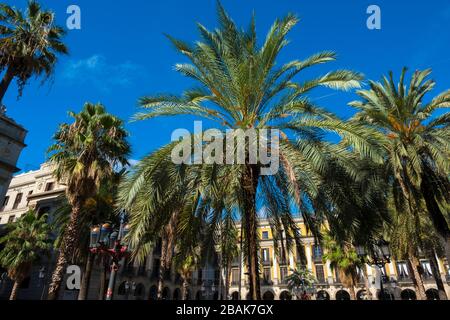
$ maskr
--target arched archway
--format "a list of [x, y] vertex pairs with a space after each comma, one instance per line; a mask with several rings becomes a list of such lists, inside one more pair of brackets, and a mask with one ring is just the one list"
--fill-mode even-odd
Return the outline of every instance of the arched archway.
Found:
[[138, 298], [138, 299], [144, 296], [145, 294], [145, 287], [142, 283], [138, 283], [140, 284], [137, 284], [134, 292], [134, 296]]
[[238, 300], [239, 298], [239, 293], [236, 291], [232, 293], [231, 296], [231, 300]]
[[158, 286], [154, 285], [150, 288], [149, 295], [149, 300], [157, 300], [157, 287]]
[[201, 291], [199, 291], [201, 290], [197, 291], [195, 300], [203, 300], [203, 295]]
[[440, 300], [439, 295], [439, 293], [437, 289], [431, 288], [433, 289], [430, 289], [426, 290], [426, 296], [427, 300]]
[[180, 300], [181, 296], [181, 290], [178, 288], [176, 288], [173, 293], [173, 300]]
[[118, 291], [118, 295], [121, 296], [126, 295], [126, 281], [122, 282], [119, 286]]
[[292, 294], [288, 291], [284, 291], [282, 292], [281, 292], [280, 296], [280, 300], [292, 300]]
[[367, 300], [367, 297], [366, 290], [364, 289], [360, 290], [359, 290], [356, 295], [357, 300]]
[[219, 300], [219, 292], [217, 291], [215, 291], [213, 295], [213, 300]]
[[250, 293], [251, 292], [247, 293], [246, 298], [246, 300], [252, 300], [252, 298], [250, 294]]
[[336, 292], [336, 297], [335, 295], [336, 300], [351, 300], [350, 294], [346, 291], [344, 290], [340, 290]]
[[417, 300], [417, 297], [415, 291], [410, 289], [406, 289], [401, 292], [401, 299], [404, 300]]
[[274, 300], [274, 298], [275, 298], [273, 293], [270, 291], [266, 291], [263, 295], [263, 300]]
[[330, 300], [330, 296], [328, 292], [324, 290], [321, 290], [317, 292], [316, 297], [317, 300]]
[[165, 287], [162, 292], [162, 300], [170, 300], [170, 289], [167, 287]]
[[386, 289], [384, 289], [384, 295], [380, 290], [377, 295], [379, 301], [380, 300], [395, 300], [395, 295], [394, 297], [393, 293]]

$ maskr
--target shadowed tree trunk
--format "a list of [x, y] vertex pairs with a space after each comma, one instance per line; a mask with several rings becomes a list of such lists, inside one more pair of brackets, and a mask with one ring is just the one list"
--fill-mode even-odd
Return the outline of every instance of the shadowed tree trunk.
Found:
[[366, 266], [365, 265], [362, 269], [363, 274], [364, 278], [364, 282], [366, 290], [366, 294], [367, 300], [373, 300], [373, 296], [371, 291], [370, 288], [370, 284], [369, 277], [368, 275]]
[[3, 78], [0, 83], [0, 107], [3, 103], [3, 99], [8, 89], [8, 88], [12, 81], [15, 75], [14, 69], [11, 67], [9, 67], [6, 72]]
[[21, 282], [20, 280], [16, 280], [14, 283], [12, 290], [10, 294], [9, 300], [16, 300], [17, 298], [17, 297]]
[[182, 292], [182, 300], [187, 300], [188, 298], [189, 282], [187, 277], [183, 277]]
[[78, 296], [78, 300], [86, 300], [87, 298], [89, 287], [90, 280], [92, 272], [93, 265], [95, 257], [91, 252], [89, 252], [84, 272], [82, 279], [80, 288], [80, 292]]
[[99, 293], [98, 300], [104, 300], [106, 291], [106, 285], [107, 269], [109, 268], [108, 263], [108, 259], [105, 259], [105, 257], [101, 257], [101, 261], [100, 263], [101, 267], [100, 280]]
[[50, 283], [48, 294], [48, 300], [56, 300], [58, 296], [61, 285], [63, 279], [66, 266], [69, 259], [72, 255], [79, 238], [79, 234], [78, 232], [80, 223], [81, 201], [76, 201], [73, 207], [69, 223], [66, 231], [65, 231], [63, 243], [62, 243], [54, 272], [53, 272], [51, 284]]
[[256, 207], [256, 193], [258, 184], [259, 172], [259, 168], [254, 165], [247, 165], [246, 168], [243, 179], [243, 187], [244, 191], [243, 208], [245, 230], [244, 234], [246, 239], [247, 264], [248, 268], [249, 278], [250, 296], [252, 300], [261, 300], [260, 283], [258, 256], [258, 242], [257, 231], [258, 223]]
[[435, 252], [430, 252], [429, 256], [431, 269], [438, 289], [439, 295], [440, 300], [448, 300], [444, 285], [438, 265], [438, 261], [436, 257]]
[[230, 282], [231, 264], [231, 262], [227, 262], [225, 277], [225, 285], [224, 283], [225, 290], [225, 294], [223, 298], [224, 300], [228, 300], [229, 298], [229, 294], [230, 288], [229, 290]]
[[243, 255], [242, 257], [243, 249], [243, 231], [244, 227], [242, 223], [241, 224], [240, 240], [239, 259], [239, 271], [238, 282], [239, 280], [238, 287], [238, 300], [242, 300], [241, 294], [242, 286], [242, 273]]
[[424, 286], [423, 281], [421, 275], [419, 271], [419, 261], [417, 257], [416, 258], [414, 254], [410, 254], [410, 256], [408, 260], [409, 266], [412, 271], [412, 278], [414, 285], [416, 289], [417, 295], [418, 300], [426, 300], [426, 295]]

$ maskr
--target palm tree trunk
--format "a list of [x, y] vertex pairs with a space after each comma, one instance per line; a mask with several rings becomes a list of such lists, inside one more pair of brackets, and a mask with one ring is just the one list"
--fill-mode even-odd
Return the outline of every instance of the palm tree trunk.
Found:
[[3, 103], [3, 99], [15, 75], [15, 72], [13, 68], [9, 66], [3, 78], [0, 83], [0, 107]]
[[245, 222], [245, 229], [247, 260], [249, 278], [250, 296], [252, 300], [261, 300], [260, 283], [258, 256], [258, 241], [257, 230], [258, 224], [256, 208], [256, 194], [258, 183], [259, 173], [259, 169], [257, 166], [247, 165], [244, 175], [243, 183], [244, 197], [243, 202], [244, 210], [243, 210]]
[[59, 292], [64, 275], [65, 268], [67, 263], [69, 259], [72, 255], [76, 244], [78, 242], [79, 234], [80, 215], [81, 207], [81, 201], [77, 201], [73, 206], [71, 217], [64, 236], [63, 242], [61, 246], [60, 251], [54, 272], [53, 271], [52, 280], [49, 289], [48, 296], [48, 300], [56, 300]]
[[349, 289], [350, 293], [351, 300], [357, 300], [355, 289], [355, 288], [352, 284]]
[[429, 256], [431, 269], [438, 289], [439, 295], [440, 300], [448, 300], [443, 281], [441, 275], [439, 271], [438, 262], [436, 258], [435, 251], [431, 252]]
[[243, 230], [244, 228], [241, 222], [241, 230], [240, 241], [239, 260], [239, 271], [238, 282], [239, 280], [238, 287], [238, 300], [242, 300], [241, 294], [242, 286], [242, 261], [243, 243]]
[[78, 296], [78, 300], [86, 300], [89, 288], [90, 279], [91, 277], [92, 271], [95, 255], [89, 252], [84, 272], [81, 283], [80, 292]]
[[412, 271], [412, 278], [414, 285], [416, 289], [418, 300], [426, 300], [426, 295], [424, 286], [423, 281], [418, 268], [419, 264], [418, 258], [414, 256], [416, 255], [410, 254], [410, 256], [408, 260], [409, 266]]
[[370, 289], [370, 284], [368, 275], [366, 267], [364, 266], [362, 269], [364, 277], [364, 281], [366, 290], [366, 294], [367, 300], [372, 300], [373, 298], [372, 293]]
[[21, 282], [20, 280], [16, 280], [14, 283], [9, 299], [10, 300], [16, 300], [17, 298], [17, 297]]
[[183, 277], [183, 281], [182, 288], [183, 289], [182, 296], [182, 300], [187, 300], [188, 296], [188, 292], [189, 286], [188, 279], [185, 277]]
[[101, 259], [101, 267], [100, 280], [100, 284], [98, 300], [103, 300], [105, 299], [106, 285], [107, 267], [108, 269], [107, 261], [108, 260], [103, 257]]
[[229, 298], [229, 293], [230, 289], [229, 288], [230, 284], [230, 280], [231, 264], [229, 263], [227, 263], [225, 278], [225, 286], [224, 284], [225, 290], [225, 294], [223, 299], [226, 300], [230, 299]]
[[164, 279], [166, 271], [166, 263], [165, 263], [167, 251], [167, 240], [165, 236], [165, 234], [163, 234], [161, 241], [161, 250], [160, 265], [158, 274], [157, 289], [157, 300], [162, 300], [162, 297], [164, 285]]

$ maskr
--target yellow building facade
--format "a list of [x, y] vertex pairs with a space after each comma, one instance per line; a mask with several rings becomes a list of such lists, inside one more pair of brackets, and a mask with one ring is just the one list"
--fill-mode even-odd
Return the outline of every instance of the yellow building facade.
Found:
[[[261, 295], [267, 300], [288, 300], [298, 298], [291, 294], [287, 284], [286, 278], [294, 270], [300, 266], [299, 254], [296, 248], [290, 252], [285, 257], [276, 255], [270, 226], [268, 220], [261, 220], [259, 226], [258, 231], [260, 242]], [[350, 299], [350, 289], [346, 288], [339, 278], [338, 272], [331, 268], [329, 261], [323, 261], [323, 251], [321, 247], [316, 245], [313, 237], [307, 231], [302, 219], [297, 219], [298, 226], [300, 231], [307, 261], [306, 267], [311, 271], [316, 280], [315, 288], [308, 293], [311, 299], [342, 300]], [[393, 260], [381, 270], [377, 267], [366, 265], [366, 270], [370, 290], [374, 299], [380, 298], [380, 282], [382, 278], [386, 298], [398, 300], [406, 300], [417, 299], [410, 271], [406, 262]], [[240, 295], [241, 299], [247, 299], [249, 294], [248, 281], [244, 262], [240, 268], [238, 258], [232, 264], [229, 295], [234, 299], [239, 299], [239, 279], [241, 279], [241, 290]], [[424, 258], [420, 260], [423, 271], [422, 275], [428, 299], [438, 299], [437, 287], [429, 260]], [[450, 270], [446, 260], [438, 258], [439, 270], [448, 297], [450, 297]], [[357, 270], [360, 275], [358, 283], [354, 289], [358, 299], [364, 300], [366, 296], [366, 283], [362, 270]]]

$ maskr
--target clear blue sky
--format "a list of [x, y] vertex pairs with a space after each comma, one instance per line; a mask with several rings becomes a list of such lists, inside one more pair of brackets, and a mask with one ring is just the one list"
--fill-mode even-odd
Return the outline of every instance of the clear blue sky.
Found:
[[[173, 71], [173, 65], [184, 60], [174, 50], [163, 35], [164, 32], [191, 42], [198, 38], [195, 22], [200, 22], [208, 27], [216, 27], [215, 0], [135, 0], [121, 1], [99, 0], [41, 0], [43, 6], [55, 10], [59, 24], [65, 26], [67, 7], [72, 4], [80, 5], [82, 13], [82, 29], [68, 32], [66, 41], [70, 49], [70, 56], [62, 58], [58, 64], [53, 83], [40, 86], [38, 81], [33, 81], [26, 87], [22, 98], [17, 101], [15, 86], [11, 87], [4, 101], [8, 108], [8, 114], [30, 130], [26, 142], [28, 146], [22, 153], [18, 166], [25, 170], [36, 169], [45, 159], [45, 152], [51, 142], [51, 137], [59, 123], [69, 121], [67, 110], [79, 111], [85, 101], [101, 102], [113, 113], [126, 120], [133, 149], [132, 159], [139, 159], [156, 148], [170, 141], [172, 131], [180, 127], [193, 130], [192, 118], [157, 119], [139, 123], [129, 123], [130, 116], [137, 111], [137, 99], [143, 95], [163, 92], [178, 93], [190, 86], [190, 81]], [[280, 63], [294, 59], [302, 59], [318, 51], [331, 50], [338, 52], [338, 61], [313, 70], [306, 75], [318, 75], [333, 69], [346, 68], [364, 73], [368, 79], [379, 79], [381, 75], [392, 69], [398, 74], [404, 65], [412, 69], [433, 67], [433, 78], [437, 81], [436, 94], [450, 87], [450, 4], [448, 0], [419, 1], [393, 0], [314, 0], [222, 0], [223, 4], [238, 24], [247, 27], [251, 14], [255, 11], [259, 38], [263, 39], [272, 22], [288, 12], [296, 13], [302, 20], [290, 35], [291, 43], [279, 58]], [[332, 90], [313, 92], [311, 96], [323, 106], [346, 118], [352, 113], [347, 103], [355, 98], [352, 93], [333, 94]], [[366, 29], [366, 8], [372, 4], [380, 5], [382, 12], [382, 29], [373, 31]], [[6, 3], [25, 8], [26, 0], [13, 0]]]

